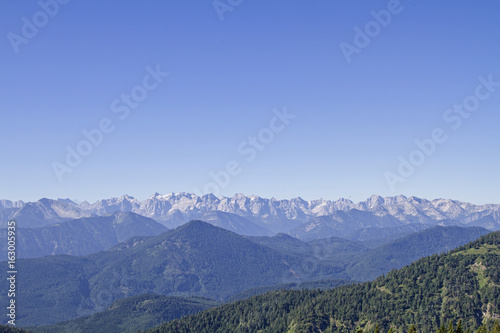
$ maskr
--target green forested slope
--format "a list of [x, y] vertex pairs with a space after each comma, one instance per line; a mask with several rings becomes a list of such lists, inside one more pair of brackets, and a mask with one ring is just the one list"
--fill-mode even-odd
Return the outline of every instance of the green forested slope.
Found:
[[[284, 254], [266, 246], [260, 245], [231, 232], [199, 221], [193, 221], [176, 229], [155, 237], [131, 240], [110, 250], [83, 257], [71, 256], [50, 256], [33, 259], [21, 259], [17, 261], [19, 294], [18, 321], [20, 325], [48, 325], [92, 314], [106, 309], [116, 300], [141, 294], [150, 293], [175, 296], [199, 296], [222, 300], [246, 289], [292, 282], [301, 282], [310, 279], [325, 279], [340, 273], [343, 269], [329, 263], [311, 262], [314, 271], [307, 271], [303, 265], [310, 263], [302, 257]], [[0, 304], [7, 304], [8, 300], [5, 294], [0, 294]], [[8, 280], [2, 278], [5, 288]], [[5, 317], [0, 323], [7, 322]]]
[[385, 277], [378, 278], [374, 281], [356, 285], [341, 287], [326, 291], [277, 291], [207, 310], [198, 314], [169, 322], [148, 332], [286, 332], [353, 332], [361, 327], [366, 332], [374, 332], [377, 324], [384, 333], [390, 329], [406, 331], [411, 324], [415, 324], [418, 332], [433, 332], [443, 323], [463, 321], [463, 326], [476, 331], [481, 324], [500, 318], [500, 231], [482, 237], [478, 240], [445, 254], [427, 257], [399, 270], [392, 271]]
[[355, 255], [347, 266], [346, 270], [350, 279], [360, 281], [368, 281], [388, 272], [393, 269], [401, 268], [423, 257], [448, 251], [479, 238], [479, 237], [488, 233], [486, 229], [478, 227], [465, 228], [459, 227], [441, 227], [439, 226], [406, 236], [378, 247], [366, 253]]
[[234, 302], [234, 301], [246, 299], [253, 296], [264, 294], [271, 291], [282, 290], [291, 290], [314, 289], [320, 289], [322, 290], [331, 289], [339, 286], [353, 284], [357, 282], [350, 280], [340, 280], [328, 279], [326, 280], [315, 281], [296, 283], [292, 283], [269, 286], [266, 286], [248, 289], [238, 293], [225, 300], [226, 303]]
[[[18, 284], [21, 292], [17, 296], [20, 305], [18, 309], [18, 324], [23, 325], [48, 325], [89, 315], [105, 310], [116, 300], [146, 293], [176, 296], [201, 296], [224, 301], [243, 290], [255, 289], [246, 295], [258, 294], [267, 287], [280, 284], [312, 282], [327, 279], [349, 279], [349, 268], [352, 272], [383, 273], [395, 267], [400, 267], [405, 263], [400, 259], [411, 261], [422, 255], [442, 252], [454, 243], [463, 243], [477, 235], [465, 228], [459, 228], [455, 231], [448, 228], [426, 230], [410, 238], [405, 238], [390, 245], [389, 250], [373, 249], [384, 255], [364, 261], [362, 266], [354, 265], [364, 257], [355, 258], [338, 249], [346, 242], [334, 238], [303, 245], [292, 239], [280, 240], [281, 251], [256, 243], [236, 234], [200, 221], [193, 221], [176, 229], [155, 237], [135, 237], [109, 250], [83, 257], [69, 256], [51, 256], [40, 258], [18, 260]], [[5, 294], [0, 294], [0, 305], [9, 302]], [[292, 254], [282, 250], [290, 248], [289, 244], [294, 244]], [[367, 251], [363, 255], [370, 255], [373, 251]], [[0, 323], [6, 323], [5, 317]], [[5, 285], [8, 280], [2, 279]]]

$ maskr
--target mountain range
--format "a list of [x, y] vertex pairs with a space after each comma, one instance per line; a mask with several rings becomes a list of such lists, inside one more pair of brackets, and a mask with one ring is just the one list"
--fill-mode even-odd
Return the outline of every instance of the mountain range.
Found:
[[383, 198], [375, 195], [362, 202], [356, 203], [344, 198], [334, 201], [320, 199], [309, 201], [298, 198], [288, 200], [268, 199], [253, 195], [249, 196], [238, 194], [232, 197], [217, 197], [212, 194], [200, 196], [188, 193], [172, 193], [165, 195], [156, 193], [147, 199], [142, 201], [127, 195], [117, 198], [99, 200], [92, 204], [87, 202], [76, 203], [68, 199], [53, 200], [44, 198], [36, 202], [25, 203], [21, 201], [14, 202], [7, 200], [0, 200], [0, 227], [4, 227], [9, 219], [16, 219], [19, 228], [37, 228], [78, 218], [109, 215], [118, 211], [135, 213], [152, 219], [169, 228], [173, 228], [195, 219], [202, 220], [243, 235], [258, 236], [266, 236], [278, 233], [287, 233], [305, 240], [334, 236], [355, 240], [360, 230], [375, 228], [389, 235], [393, 233], [401, 236], [402, 228], [413, 226], [406, 234], [437, 225], [477, 226], [492, 230], [500, 230], [500, 204], [476, 205], [449, 199], [428, 200], [415, 197], [396, 196]]
[[[369, 249], [351, 241], [334, 238], [304, 242], [286, 235], [268, 237], [242, 236], [201, 221], [192, 221], [179, 227], [156, 236], [134, 237], [107, 250], [85, 256], [54, 255], [38, 258], [17, 260], [19, 294], [16, 299], [21, 305], [17, 311], [19, 325], [47, 325], [96, 313], [105, 310], [116, 300], [143, 294], [155, 294], [186, 297], [199, 296], [222, 301], [249, 289], [266, 290], [285, 284], [301, 284], [328, 279], [339, 280], [348, 283], [356, 278], [368, 279], [404, 265], [423, 256], [442, 252], [454, 246], [463, 244], [489, 231], [481, 228], [434, 227], [374, 249]], [[7, 295], [0, 294], [0, 305], [8, 302]], [[7, 279], [1, 278], [6, 289]]]
[[[17, 228], [16, 232], [17, 258], [32, 258], [58, 254], [85, 255], [108, 249], [133, 237], [142, 236], [152, 236], [159, 235], [169, 229], [153, 220], [134, 213], [118, 211], [110, 215], [79, 218], [38, 228]], [[0, 229], [0, 249], [7, 254], [7, 229]]]
[[184, 332], [208, 333], [215, 332], [368, 332], [472, 332], [500, 332], [500, 273], [500, 232], [494, 232], [466, 245], [446, 253], [423, 258], [399, 270], [393, 270], [388, 274], [366, 283], [344, 286], [324, 291], [318, 290], [281, 290], [250, 298], [210, 309], [197, 314], [170, 321], [146, 332], [151, 333]]
[[[49, 324], [90, 314], [106, 309], [114, 300], [146, 293], [151, 293], [174, 296], [201, 296], [219, 300], [227, 298], [246, 289], [285, 283], [326, 278], [334, 275], [342, 269], [329, 263], [318, 263], [314, 268], [314, 275], [302, 268], [304, 260], [302, 256], [283, 253], [253, 242], [227, 230], [199, 221], [193, 221], [175, 229], [153, 237], [133, 238], [110, 249], [86, 256], [55, 255], [32, 259], [17, 259], [19, 287], [24, 289], [17, 297], [18, 303], [24, 305], [22, 309], [18, 309], [18, 322], [27, 325]], [[7, 295], [0, 295], [0, 301], [3, 305]]]

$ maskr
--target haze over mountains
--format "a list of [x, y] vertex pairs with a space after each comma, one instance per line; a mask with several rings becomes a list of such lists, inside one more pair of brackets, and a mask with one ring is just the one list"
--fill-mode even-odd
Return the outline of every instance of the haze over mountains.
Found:
[[84, 202], [78, 204], [68, 199], [42, 199], [36, 202], [24, 203], [20, 201], [14, 202], [7, 200], [0, 200], [0, 226], [4, 227], [8, 219], [16, 219], [20, 228], [36, 228], [84, 217], [109, 215], [117, 211], [132, 212], [153, 219], [169, 228], [174, 228], [196, 218], [241, 234], [254, 236], [286, 233], [305, 239], [323, 238], [334, 236], [355, 239], [357, 231], [372, 228], [391, 230], [401, 233], [403, 227], [410, 230], [406, 233], [420, 230], [424, 227], [439, 225], [478, 226], [491, 230], [500, 230], [500, 204], [477, 205], [448, 199], [429, 200], [413, 197], [400, 196], [383, 198], [375, 195], [365, 201], [356, 203], [344, 198], [334, 201], [320, 199], [309, 201], [298, 198], [287, 200], [268, 199], [253, 195], [249, 196], [238, 194], [230, 198], [226, 197], [219, 198], [212, 194], [200, 196], [188, 193], [173, 193], [165, 195], [156, 193], [148, 199], [141, 201], [127, 195], [117, 198], [103, 199], [92, 204]]
[[[5, 225], [11, 219], [16, 220], [20, 279], [23, 291], [18, 298], [23, 305], [19, 310], [18, 322], [23, 325], [48, 325], [102, 312], [115, 301], [130, 297], [126, 304], [142, 294], [189, 297], [206, 297], [219, 301], [243, 298], [278, 288], [301, 288], [305, 286], [332, 286], [370, 280], [424, 256], [443, 252], [468, 242], [493, 230], [500, 230], [500, 205], [474, 205], [451, 200], [429, 200], [399, 196], [385, 199], [377, 196], [356, 204], [346, 199], [305, 201], [299, 198], [288, 200], [265, 199], [255, 196], [236, 195], [230, 198], [179, 193], [164, 195], [156, 194], [142, 202], [128, 195], [94, 202], [76, 203], [68, 199], [44, 199], [28, 203], [0, 200], [0, 246], [6, 249]], [[151, 323], [162, 318], [173, 318], [159, 314], [143, 321]], [[111, 309], [98, 315], [108, 321], [108, 315], [117, 316]], [[149, 318], [146, 313], [139, 311], [138, 318]], [[0, 303], [7, 301], [4, 295], [0, 295]]]
[[[139, 241], [131, 239], [111, 249], [86, 256], [49, 256], [32, 259], [19, 259], [17, 264], [22, 275], [23, 292], [16, 298], [23, 304], [23, 310], [18, 312], [20, 324], [49, 324], [104, 310], [115, 300], [144, 293], [153, 293], [176, 296], [202, 296], [217, 299], [224, 299], [246, 289], [308, 279], [328, 278], [340, 273], [341, 268], [331, 263], [318, 263], [314, 268], [314, 276], [302, 269], [303, 256], [283, 253], [253, 242], [227, 230], [199, 221], [193, 221], [184, 225], [155, 237], [143, 238]], [[0, 295], [1, 305], [6, 299], [6, 295]]]
[[[132, 238], [108, 250], [84, 256], [57, 255], [31, 259], [18, 259], [17, 264], [19, 272], [19, 284], [23, 288], [17, 297], [20, 305], [17, 320], [20, 325], [46, 325], [72, 319], [102, 311], [109, 307], [113, 301], [146, 293], [182, 297], [199, 296], [220, 300], [229, 299], [249, 289], [267, 291], [292, 283], [300, 284], [320, 280], [343, 280], [328, 282], [338, 285], [352, 281], [370, 279], [411, 262], [423, 256], [442, 252], [472, 240], [488, 232], [483, 228], [434, 227], [377, 248], [370, 250], [354, 242], [338, 239], [324, 239], [305, 243], [285, 235], [269, 237], [244, 237], [201, 221], [192, 221], [184, 225], [156, 236]], [[7, 294], [0, 294], [0, 305], [8, 302]], [[4, 275], [3, 286], [7, 287], [8, 281]]]
[[[65, 254], [76, 255], [85, 255], [108, 249], [119, 243], [138, 236], [155, 236], [169, 229], [153, 220], [134, 213], [118, 211], [111, 215], [87, 217], [49, 225], [39, 228], [17, 228], [17, 258], [31, 258], [49, 255]], [[0, 247], [6, 254], [7, 246], [7, 229], [0, 229]]]
[[[159, 327], [146, 331], [151, 333], [184, 332], [210, 333], [215, 332], [379, 332], [469, 332], [500, 332], [500, 324], [493, 321], [500, 319], [500, 232], [495, 232], [444, 254], [423, 258], [399, 270], [395, 270], [370, 282], [340, 287], [324, 291], [313, 290], [297, 291], [283, 290], [249, 298], [245, 300], [210, 309], [193, 316], [189, 316], [165, 323]], [[456, 331], [454, 325], [460, 321]], [[485, 327], [495, 327], [490, 330]]]

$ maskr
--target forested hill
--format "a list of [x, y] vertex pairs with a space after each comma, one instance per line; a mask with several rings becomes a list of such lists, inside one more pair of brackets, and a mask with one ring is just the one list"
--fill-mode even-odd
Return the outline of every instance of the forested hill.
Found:
[[199, 333], [232, 332], [354, 332], [358, 329], [363, 329], [365, 333], [374, 332], [377, 324], [382, 332], [388, 332], [390, 328], [396, 331], [407, 332], [411, 324], [415, 325], [418, 332], [436, 332], [441, 324], [456, 323], [462, 319], [464, 332], [467, 328], [475, 332], [483, 323], [492, 326], [493, 319], [500, 319], [500, 232], [494, 232], [484, 236], [473, 242], [444, 254], [427, 257], [399, 270], [395, 270], [373, 281], [357, 285], [345, 286], [325, 291], [313, 290], [307, 291], [277, 291], [207, 310], [198, 314], [169, 322], [147, 332], [195, 332]]

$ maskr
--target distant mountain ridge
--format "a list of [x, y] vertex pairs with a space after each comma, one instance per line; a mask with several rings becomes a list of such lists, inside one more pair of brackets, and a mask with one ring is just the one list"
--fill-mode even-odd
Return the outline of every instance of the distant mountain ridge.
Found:
[[[103, 199], [92, 204], [85, 201], [78, 204], [68, 199], [42, 199], [33, 203], [14, 202], [6, 200], [0, 201], [0, 226], [4, 227], [8, 219], [16, 219], [26, 227], [33, 228], [77, 218], [110, 214], [116, 211], [131, 212], [153, 219], [170, 228], [176, 227], [194, 219], [206, 219], [207, 214], [212, 217], [215, 225], [219, 225], [232, 231], [245, 230], [240, 234], [253, 235], [266, 235], [267, 230], [273, 233], [289, 233], [293, 230], [313, 221], [322, 221], [322, 226], [331, 229], [332, 226], [345, 233], [365, 228], [386, 226], [399, 227], [410, 224], [479, 226], [492, 230], [500, 230], [500, 204], [476, 205], [449, 199], [436, 199], [431, 201], [415, 197], [396, 196], [383, 198], [375, 195], [362, 202], [356, 203], [344, 198], [334, 201], [321, 199], [309, 201], [298, 198], [288, 200], [268, 199], [254, 195], [248, 196], [239, 193], [232, 197], [217, 197], [212, 194], [200, 196], [189, 193], [172, 193], [164, 195], [156, 193], [147, 199], [142, 201], [127, 195], [117, 198]], [[242, 219], [249, 221], [243, 227]]]
[[[108, 249], [133, 237], [142, 236], [155, 236], [169, 230], [152, 219], [130, 212], [117, 212], [106, 216], [95, 216], [71, 220], [38, 228], [18, 228], [16, 233], [17, 243], [17, 258], [33, 258], [48, 255], [66, 254], [73, 255], [85, 255]], [[7, 253], [7, 229], [0, 229], [0, 249]]]

